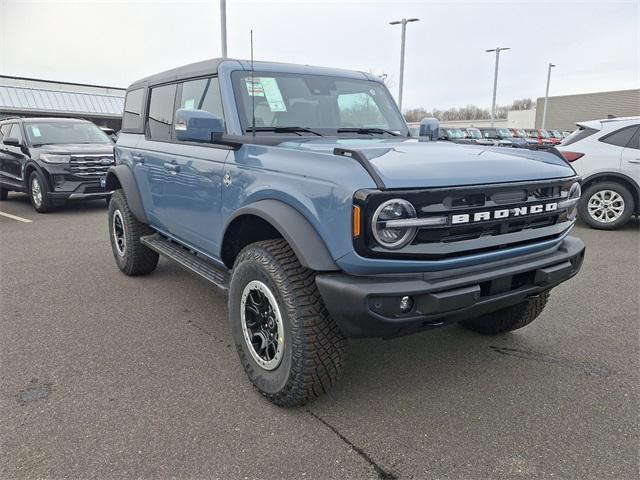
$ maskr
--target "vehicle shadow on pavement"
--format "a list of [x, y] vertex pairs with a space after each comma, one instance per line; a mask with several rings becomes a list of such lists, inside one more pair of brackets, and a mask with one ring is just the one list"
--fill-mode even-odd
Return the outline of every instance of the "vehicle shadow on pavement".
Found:
[[15, 204], [21, 207], [28, 207], [35, 215], [40, 215], [44, 218], [61, 214], [70, 215], [82, 214], [88, 212], [95, 212], [103, 210], [106, 216], [107, 208], [107, 204], [105, 199], [82, 200], [75, 200], [69, 201], [62, 205], [56, 207], [53, 211], [46, 214], [38, 214], [32, 207], [28, 196], [25, 193], [11, 192], [7, 201], [3, 202], [4, 205], [8, 205]]

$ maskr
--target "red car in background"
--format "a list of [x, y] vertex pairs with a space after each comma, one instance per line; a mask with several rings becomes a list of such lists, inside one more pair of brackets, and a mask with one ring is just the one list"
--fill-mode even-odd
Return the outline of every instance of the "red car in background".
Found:
[[552, 139], [548, 132], [543, 129], [527, 129], [525, 130], [529, 138], [537, 139], [539, 149], [540, 148], [549, 148], [561, 142], [556, 139]]

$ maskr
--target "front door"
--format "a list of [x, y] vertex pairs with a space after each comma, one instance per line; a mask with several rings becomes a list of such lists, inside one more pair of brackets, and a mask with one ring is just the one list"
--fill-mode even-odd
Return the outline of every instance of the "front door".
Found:
[[2, 144], [0, 156], [1, 165], [0, 170], [3, 177], [10, 182], [21, 182], [23, 178], [22, 166], [26, 158], [26, 156], [23, 150], [24, 146], [24, 140], [20, 126], [17, 122], [3, 126], [3, 139], [10, 138], [14, 138], [20, 141], [23, 146], [15, 146]]
[[[222, 177], [229, 150], [216, 145], [179, 142], [175, 140], [172, 123], [177, 109], [194, 109], [205, 110], [223, 117], [218, 81], [215, 77], [181, 82], [175, 92], [175, 107], [169, 91], [160, 91], [170, 86], [151, 88], [148, 127], [148, 138], [146, 142], [145, 165], [158, 174], [150, 173], [151, 189], [160, 182], [162, 194], [153, 206], [160, 228], [181, 241], [213, 257], [218, 258], [220, 246], [217, 230], [221, 228], [220, 221]], [[171, 97], [171, 110], [167, 108]]]

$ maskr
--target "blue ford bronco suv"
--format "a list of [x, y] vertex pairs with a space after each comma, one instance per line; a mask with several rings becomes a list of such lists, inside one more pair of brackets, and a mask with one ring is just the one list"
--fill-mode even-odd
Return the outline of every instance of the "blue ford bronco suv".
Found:
[[[151, 274], [161, 254], [209, 281], [228, 295], [228, 312], [233, 338], [243, 367], [256, 388], [278, 406], [297, 406], [329, 390], [345, 365], [348, 338], [391, 337], [457, 322], [482, 334], [498, 334], [524, 327], [541, 313], [553, 287], [575, 275], [581, 267], [585, 246], [579, 239], [568, 236], [575, 220], [581, 184], [572, 167], [557, 154], [420, 140], [412, 137], [398, 108], [380, 79], [366, 73], [275, 63], [214, 59], [171, 70], [137, 81], [127, 90], [122, 130], [115, 147], [115, 165], [109, 169], [104, 185], [112, 194], [108, 215], [109, 235], [116, 264], [127, 275]], [[426, 119], [422, 125], [427, 133], [439, 130]]]

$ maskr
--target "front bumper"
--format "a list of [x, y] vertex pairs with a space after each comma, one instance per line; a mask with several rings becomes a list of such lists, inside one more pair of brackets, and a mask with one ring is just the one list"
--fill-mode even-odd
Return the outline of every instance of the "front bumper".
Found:
[[[584, 243], [579, 239], [567, 236], [561, 243], [550, 249], [518, 258], [441, 271], [410, 274], [355, 276], [342, 273], [318, 274], [316, 282], [328, 310], [344, 334], [350, 338], [389, 337], [410, 333], [423, 329], [433, 328], [471, 318], [517, 304], [529, 297], [539, 295], [577, 274], [581, 267], [585, 250]], [[413, 302], [413, 308], [405, 314], [400, 311], [400, 298], [410, 296]]]

